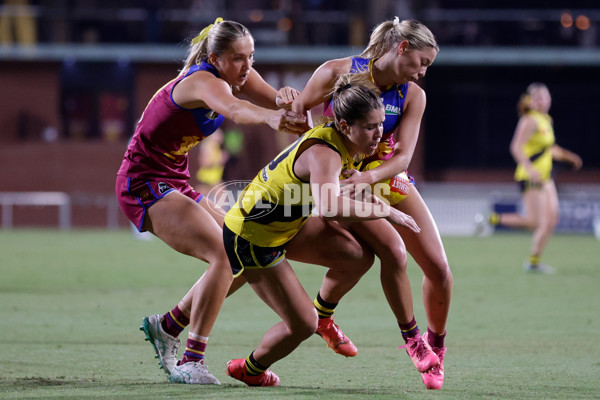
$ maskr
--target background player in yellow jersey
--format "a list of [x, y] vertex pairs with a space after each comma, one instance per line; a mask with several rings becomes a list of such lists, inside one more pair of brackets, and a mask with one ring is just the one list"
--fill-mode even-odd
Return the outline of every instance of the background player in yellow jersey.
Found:
[[[414, 232], [419, 232], [418, 226], [410, 216], [371, 197], [364, 201], [358, 201], [341, 194], [339, 181], [342, 170], [351, 169], [362, 154], [370, 155], [375, 152], [382, 136], [382, 125], [385, 119], [384, 107], [375, 87], [362, 73], [341, 76], [334, 89], [333, 102], [334, 123], [319, 126], [307, 132], [264, 167], [240, 196], [237, 203], [226, 215], [223, 235], [225, 247], [235, 276], [242, 275], [263, 301], [283, 319], [269, 329], [256, 349], [245, 359], [232, 359], [227, 366], [227, 374], [251, 386], [279, 386], [279, 378], [267, 368], [290, 353], [317, 330], [318, 318], [313, 302], [302, 286], [285, 257], [286, 246], [303, 227], [314, 205], [319, 216], [310, 218], [343, 221], [369, 220], [383, 218], [395, 224], [404, 226]], [[364, 273], [364, 269], [349, 270], [339, 280], [356, 283]], [[311, 232], [327, 241], [327, 231], [311, 228]], [[305, 196], [289, 193], [304, 190]]]
[[198, 159], [199, 165], [195, 176], [198, 183], [198, 188], [201, 193], [208, 193], [214, 187], [222, 182], [225, 166], [229, 156], [227, 152], [223, 147], [224, 138], [224, 134], [223, 130], [219, 128], [211, 135], [199, 144]]
[[528, 86], [526, 93], [522, 95], [518, 105], [520, 118], [510, 146], [510, 152], [518, 165], [515, 172], [515, 179], [519, 185], [522, 195], [524, 214], [512, 213], [492, 213], [488, 221], [493, 225], [502, 225], [511, 227], [532, 229], [533, 233], [530, 260], [524, 264], [526, 270], [531, 272], [554, 273], [554, 268], [540, 263], [542, 253], [553, 233], [558, 221], [558, 199], [557, 190], [552, 175], [553, 160], [571, 163], [576, 170], [582, 167], [582, 160], [578, 155], [561, 147], [555, 143], [555, 137], [551, 118], [548, 113], [551, 106], [551, 95], [546, 85], [539, 83], [533, 83]]

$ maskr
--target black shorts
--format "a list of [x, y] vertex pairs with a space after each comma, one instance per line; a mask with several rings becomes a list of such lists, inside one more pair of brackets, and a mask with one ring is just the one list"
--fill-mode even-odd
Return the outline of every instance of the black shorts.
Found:
[[[531, 189], [538, 190], [542, 189], [542, 188], [547, 181], [539, 182], [534, 182], [527, 180], [519, 180], [521, 181], [517, 181], [517, 184], [521, 193], [525, 193], [526, 191]], [[555, 178], [555, 174], [553, 169], [550, 174], [550, 180], [554, 180]]]
[[228, 256], [234, 277], [238, 276], [243, 272], [245, 268], [253, 269], [268, 268], [275, 266], [284, 260], [285, 256], [285, 245], [274, 247], [262, 247], [253, 244], [231, 231], [225, 224], [223, 230], [223, 237], [225, 249]]
[[534, 182], [526, 180], [520, 180], [522, 181], [517, 181], [518, 186], [521, 194], [531, 189], [533, 189], [538, 190], [542, 188], [543, 184], [540, 182]]

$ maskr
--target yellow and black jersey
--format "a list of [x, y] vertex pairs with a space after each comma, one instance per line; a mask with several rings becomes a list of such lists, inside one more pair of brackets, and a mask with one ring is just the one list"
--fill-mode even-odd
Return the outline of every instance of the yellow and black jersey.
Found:
[[[554, 132], [551, 117], [547, 114], [531, 110], [526, 114], [536, 121], [536, 130], [527, 143], [524, 145], [523, 150], [532, 163], [534, 168], [540, 173], [543, 181], [551, 180], [552, 164], [552, 158], [551, 149], [555, 142]], [[523, 165], [518, 164], [514, 176], [516, 181], [529, 181], [531, 177]]]
[[281, 152], [276, 158], [263, 168], [248, 186], [241, 193], [236, 203], [229, 211], [225, 217], [225, 224], [231, 231], [253, 244], [264, 247], [275, 247], [283, 245], [293, 238], [309, 216], [313, 207], [313, 202], [309, 182], [304, 181], [297, 176], [294, 171], [294, 165], [300, 154], [314, 144], [325, 144], [337, 152], [342, 159], [342, 170], [357, 169], [360, 165], [360, 161], [356, 161], [350, 156], [341, 139], [341, 135], [334, 127], [332, 123], [318, 126], [307, 132]]

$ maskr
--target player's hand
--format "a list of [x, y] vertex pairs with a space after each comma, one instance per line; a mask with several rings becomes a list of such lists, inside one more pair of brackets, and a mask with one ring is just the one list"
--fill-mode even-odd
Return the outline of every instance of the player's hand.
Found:
[[390, 214], [387, 219], [391, 222], [397, 225], [403, 226], [411, 230], [416, 233], [418, 233], [422, 230], [420, 228], [411, 216], [400, 211], [393, 207], [390, 207]]
[[284, 108], [290, 111], [292, 103], [299, 96], [300, 92], [292, 87], [287, 86], [280, 89], [277, 94], [276, 101], [276, 105], [280, 108]]
[[573, 169], [577, 171], [577, 170], [581, 169], [582, 165], [582, 161], [581, 157], [576, 154], [572, 153], [570, 161], [573, 167]]
[[340, 187], [340, 194], [341, 196], [349, 198], [354, 199], [356, 194], [355, 187], [354, 185], [346, 184], [341, 184]]
[[298, 135], [305, 132], [306, 116], [290, 111], [284, 109], [280, 109], [274, 112], [273, 117], [269, 119], [268, 124], [275, 130]]
[[533, 183], [534, 184], [540, 184], [542, 181], [540, 172], [533, 168], [532, 167], [529, 171], [529, 181]]
[[348, 177], [340, 181], [340, 185], [348, 185], [369, 184], [373, 184], [370, 181], [368, 172], [363, 172], [353, 169], [342, 171], [342, 175], [348, 176]]
[[371, 193], [370, 185], [366, 184], [360, 184], [356, 185], [350, 184], [341, 184], [340, 191], [340, 195], [351, 199], [360, 201], [364, 202], [377, 203], [381, 201]]

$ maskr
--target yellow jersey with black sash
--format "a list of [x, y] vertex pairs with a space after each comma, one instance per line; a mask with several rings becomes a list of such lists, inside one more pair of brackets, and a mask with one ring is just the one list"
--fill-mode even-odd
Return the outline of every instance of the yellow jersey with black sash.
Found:
[[[551, 149], [555, 142], [554, 132], [551, 118], [548, 114], [530, 110], [526, 115], [534, 119], [536, 124], [536, 130], [527, 143], [524, 145], [523, 150], [532, 163], [535, 170], [539, 172], [543, 181], [551, 180], [552, 164], [552, 158]], [[530, 181], [530, 175], [522, 164], [518, 164], [514, 176], [516, 181]]]
[[304, 181], [297, 176], [294, 171], [294, 165], [300, 154], [314, 144], [325, 144], [335, 151], [340, 156], [342, 163], [342, 170], [357, 169], [360, 165], [360, 161], [356, 161], [348, 152], [341, 139], [342, 134], [337, 131], [332, 124], [318, 126], [305, 133], [295, 142], [282, 151], [275, 159], [265, 166], [245, 189], [241, 193], [236, 203], [229, 211], [225, 217], [225, 224], [234, 233], [255, 245], [263, 247], [275, 247], [280, 246], [290, 241], [301, 228], [309, 216], [313, 207], [313, 202], [309, 182]]

